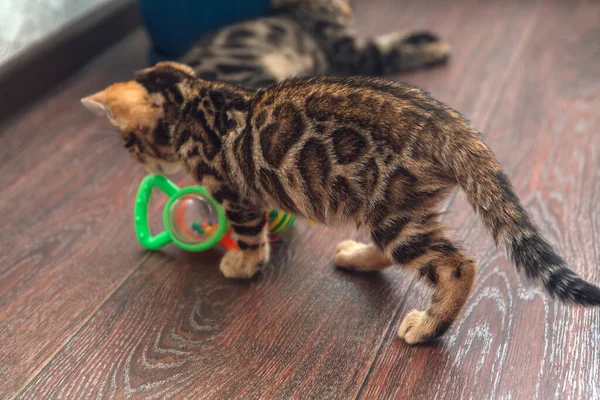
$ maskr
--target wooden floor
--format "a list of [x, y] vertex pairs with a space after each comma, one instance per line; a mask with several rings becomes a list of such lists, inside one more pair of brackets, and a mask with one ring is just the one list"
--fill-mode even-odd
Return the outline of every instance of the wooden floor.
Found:
[[[218, 271], [219, 253], [190, 254], [170, 247], [163, 253], [144, 253], [135, 239], [132, 220], [133, 199], [143, 172], [122, 149], [108, 124], [83, 110], [78, 99], [112, 82], [129, 78], [133, 70], [143, 66], [148, 42], [139, 31], [92, 63], [58, 90], [0, 128], [0, 398], [132, 398], [287, 399], [490, 398], [499, 399], [600, 398], [600, 309], [587, 310], [559, 305], [522, 279], [489, 237], [460, 194], [454, 196], [445, 220], [456, 227], [455, 235], [481, 264], [475, 289], [459, 321], [438, 345], [410, 347], [395, 337], [399, 322], [408, 310], [425, 306], [428, 290], [412, 276], [396, 268], [377, 275], [348, 274], [337, 270], [331, 262], [336, 242], [358, 234], [299, 223], [274, 250], [273, 260], [260, 278], [247, 282], [226, 281]], [[581, 276], [600, 285], [600, 1], [533, 0], [426, 1], [372, 0], [358, 4], [358, 23], [364, 35], [405, 28], [434, 28], [453, 45], [453, 58], [448, 66], [402, 76], [403, 80], [418, 84], [469, 117], [504, 165], [525, 204], [548, 238]], [[150, 207], [159, 216], [160, 203]]]

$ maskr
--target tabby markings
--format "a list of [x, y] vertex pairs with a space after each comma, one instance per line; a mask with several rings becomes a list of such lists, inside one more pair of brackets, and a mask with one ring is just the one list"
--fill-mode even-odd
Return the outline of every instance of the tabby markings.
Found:
[[332, 143], [333, 141], [333, 147], [338, 163], [343, 165], [355, 162], [361, 158], [368, 151], [367, 140], [355, 130], [350, 128], [339, 128], [331, 133]]
[[[281, 123], [273, 122], [266, 125], [261, 129], [259, 133], [261, 149], [264, 157], [268, 164], [275, 168], [279, 168], [285, 156], [290, 150], [301, 138], [305, 130], [305, 124], [301, 115], [291, 103], [284, 103], [276, 107], [272, 114], [274, 121], [281, 121]], [[262, 114], [259, 114], [256, 119], [263, 118]]]

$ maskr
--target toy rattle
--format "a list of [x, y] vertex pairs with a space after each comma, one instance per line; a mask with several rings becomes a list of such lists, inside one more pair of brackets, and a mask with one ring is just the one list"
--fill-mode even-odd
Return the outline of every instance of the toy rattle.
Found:
[[[134, 211], [135, 229], [139, 242], [146, 248], [150, 250], [157, 250], [172, 242], [184, 250], [196, 252], [204, 251], [218, 244], [228, 250], [240, 250], [236, 242], [231, 236], [229, 223], [221, 206], [202, 186], [193, 186], [180, 188], [167, 178], [161, 175], [149, 175], [141, 182], [136, 199]], [[164, 231], [154, 236], [151, 236], [147, 214], [149, 200], [154, 186], [164, 192], [170, 198], [165, 206], [163, 216]], [[271, 210], [268, 215], [269, 234], [273, 235], [283, 231], [293, 225], [296, 217], [292, 214], [275, 210]]]

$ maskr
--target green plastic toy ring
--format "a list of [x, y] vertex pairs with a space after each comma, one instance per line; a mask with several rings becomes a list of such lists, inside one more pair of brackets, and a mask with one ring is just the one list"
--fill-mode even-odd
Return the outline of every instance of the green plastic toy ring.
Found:
[[[229, 224], [221, 205], [213, 199], [207, 191], [201, 186], [191, 186], [182, 189], [162, 175], [147, 175], [141, 183], [137, 195], [134, 210], [135, 229], [139, 242], [146, 248], [150, 250], [157, 250], [172, 242], [184, 250], [196, 252], [204, 251], [218, 244], [229, 231]], [[203, 240], [192, 243], [187, 242], [181, 239], [173, 225], [172, 211], [175, 203], [191, 195], [203, 200], [213, 209], [216, 219], [217, 228]], [[148, 204], [154, 186], [170, 197], [165, 206], [163, 216], [164, 231], [154, 236], [151, 235], [148, 217]]]

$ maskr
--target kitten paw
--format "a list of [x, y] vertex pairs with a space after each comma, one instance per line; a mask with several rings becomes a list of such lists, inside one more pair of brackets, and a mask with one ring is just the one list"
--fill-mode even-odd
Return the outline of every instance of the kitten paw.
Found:
[[439, 338], [446, 330], [449, 326], [442, 326], [440, 322], [431, 317], [425, 312], [414, 310], [406, 315], [401, 324], [398, 331], [398, 336], [406, 341], [406, 343], [411, 345], [415, 344], [431, 342]]
[[403, 38], [404, 43], [410, 43], [416, 45], [425, 44], [429, 43], [440, 42], [440, 38], [436, 35], [430, 32], [425, 31], [423, 32], [416, 32], [409, 35]]
[[267, 264], [270, 260], [270, 244], [267, 239], [261, 246], [258, 251], [259, 259], [258, 263], [261, 264]]
[[233, 278], [244, 279], [251, 278], [258, 271], [259, 259], [260, 257], [258, 252], [249, 253], [245, 252], [232, 250], [227, 252], [222, 259], [220, 263], [220, 269], [224, 276], [228, 278]]
[[336, 254], [337, 254], [343, 251], [352, 251], [356, 249], [357, 248], [365, 247], [366, 245], [355, 241], [353, 240], [346, 240], [337, 244], [336, 249]]
[[336, 265], [342, 268], [360, 271], [378, 271], [392, 265], [392, 262], [388, 260], [381, 250], [373, 244], [363, 244], [350, 240], [341, 242], [337, 245], [335, 258], [334, 258]]
[[334, 260], [336, 265], [342, 268], [349, 269], [355, 269], [356, 267], [354, 264], [354, 256], [359, 249], [366, 247], [366, 245], [352, 240], [346, 240], [338, 244], [336, 248], [336, 252]]
[[399, 46], [404, 48], [404, 50], [412, 53], [412, 61], [408, 64], [412, 64], [412, 68], [424, 68], [433, 67], [445, 63], [449, 60], [451, 52], [450, 46], [446, 43], [440, 40], [437, 36], [427, 32], [415, 33], [405, 38]]
[[389, 60], [391, 69], [390, 72], [397, 72], [422, 68], [432, 67], [447, 62], [450, 56], [451, 50], [449, 45], [441, 40], [435, 35], [429, 32], [413, 32], [409, 34], [395, 32], [378, 37], [376, 41], [382, 50], [393, 55]]

